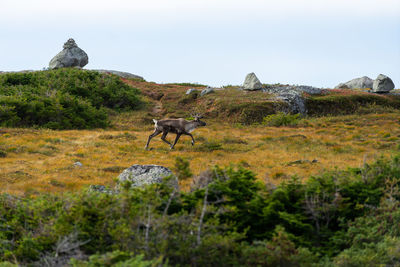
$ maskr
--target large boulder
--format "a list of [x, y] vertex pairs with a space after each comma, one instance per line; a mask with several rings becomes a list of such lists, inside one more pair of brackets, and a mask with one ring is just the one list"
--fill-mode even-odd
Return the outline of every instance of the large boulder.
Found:
[[256, 73], [248, 73], [243, 84], [243, 89], [246, 90], [259, 90], [263, 88], [263, 86], [255, 74]]
[[49, 69], [54, 69], [66, 67], [82, 67], [88, 64], [88, 56], [83, 50], [78, 47], [74, 40], [75, 39], [70, 38], [64, 45], [62, 51], [57, 54], [54, 58], [52, 58], [49, 64]]
[[[174, 175], [168, 168], [162, 166], [156, 165], [138, 165], [136, 164], [126, 169], [118, 176], [117, 180], [118, 184], [123, 184], [130, 181], [132, 187], [139, 187], [145, 185], [157, 183], [163, 183], [164, 178]], [[167, 184], [175, 188], [178, 188], [178, 184], [177, 179], [174, 177], [168, 180]]]
[[347, 82], [343, 83], [341, 83], [334, 88], [343, 89], [357, 89], [372, 88], [374, 80], [366, 76], [364, 76], [362, 77], [353, 79]]
[[395, 87], [393, 82], [388, 76], [381, 74], [379, 74], [375, 81], [373, 83], [372, 89], [374, 93], [387, 93], [394, 89], [394, 87]]

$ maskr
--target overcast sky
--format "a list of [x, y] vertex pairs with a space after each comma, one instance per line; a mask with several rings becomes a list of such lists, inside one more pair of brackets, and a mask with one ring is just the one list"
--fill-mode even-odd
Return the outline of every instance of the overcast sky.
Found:
[[262, 83], [282, 83], [310, 85], [320, 87], [330, 87], [357, 77], [368, 76], [374, 79], [381, 73], [390, 76], [398, 89], [400, 86], [400, 0], [279, 0], [274, 1], [246, 0], [73, 0], [66, 1], [52, 0], [0, 0], [0, 71], [14, 71], [26, 69], [41, 69], [48, 66], [50, 59], [62, 50], [63, 43], [69, 38], [74, 38], [76, 42], [89, 56], [88, 69], [110, 69], [130, 72], [142, 76], [147, 80], [163, 83], [172, 82], [194, 82], [217, 86], [243, 83], [245, 75], [254, 71]]

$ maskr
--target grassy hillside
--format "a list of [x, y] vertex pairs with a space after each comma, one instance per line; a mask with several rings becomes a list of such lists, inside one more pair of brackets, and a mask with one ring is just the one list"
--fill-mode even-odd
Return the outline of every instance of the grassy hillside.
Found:
[[[320, 173], [326, 169], [353, 167], [360, 166], [365, 161], [369, 162], [381, 154], [388, 155], [400, 150], [400, 113], [394, 113], [327, 117], [306, 119], [294, 127], [273, 127], [261, 125], [246, 126], [234, 125], [206, 119], [208, 126], [192, 132], [197, 142], [193, 148], [190, 144], [190, 138], [182, 137], [173, 151], [157, 137], [152, 139], [150, 152], [143, 150], [148, 136], [153, 130], [153, 125], [128, 122], [136, 120], [137, 113], [131, 116], [124, 115], [125, 121], [119, 121], [119, 126], [123, 129], [57, 131], [41, 129], [3, 129], [0, 133], [0, 151], [4, 156], [0, 161], [0, 191], [22, 194], [26, 192], [57, 191], [74, 190], [88, 184], [112, 184], [114, 178], [126, 167], [136, 164], [159, 164], [173, 169], [176, 156], [187, 158], [190, 162], [192, 170], [196, 175], [216, 164], [223, 166], [231, 164], [241, 164], [255, 172], [260, 179], [268, 178], [274, 183], [278, 183], [295, 174], [302, 178]], [[71, 166], [77, 161], [84, 163], [82, 168]], [[167, 139], [172, 141], [175, 135], [168, 135]], [[312, 163], [315, 158], [318, 162]]]
[[[0, 192], [0, 266], [58, 266], [68, 263], [72, 266], [360, 266], [396, 266], [400, 258], [400, 236], [398, 226], [400, 222], [400, 156], [400, 106], [400, 98], [347, 90], [331, 90], [315, 96], [304, 95], [309, 115], [304, 117], [280, 112], [288, 107], [267, 93], [240, 91], [231, 86], [202, 97], [197, 94], [185, 95], [187, 88], [195, 87], [201, 90], [205, 86], [182, 83], [163, 84], [119, 78], [115, 76], [74, 69], [0, 75]], [[164, 185], [154, 185], [138, 189], [124, 189], [118, 194], [104, 194], [86, 189], [88, 185], [107, 185], [113, 187], [119, 172], [134, 164], [157, 164], [165, 166], [177, 173], [192, 173], [193, 177], [179, 176], [181, 191], [177, 192]], [[191, 113], [203, 113], [208, 126], [193, 131], [196, 144], [191, 146], [189, 137], [183, 136], [172, 151], [158, 136], [152, 140], [149, 151], [143, 150], [148, 137], [154, 128], [152, 118], [177, 117], [189, 118]], [[173, 140], [174, 133], [166, 138]], [[78, 160], [83, 166], [74, 165]]]
[[[144, 81], [121, 79], [115, 76], [74, 69], [0, 75], [1, 92], [0, 125], [40, 126], [57, 129], [74, 128], [110, 127], [104, 130], [82, 130], [56, 131], [48, 129], [4, 128], [0, 130], [0, 191], [20, 194], [47, 191], [55, 192], [76, 189], [88, 184], [111, 184], [120, 171], [134, 164], [159, 164], [173, 169], [176, 157], [183, 157], [189, 160], [193, 171], [196, 175], [214, 165], [240, 164], [254, 171], [260, 179], [268, 179], [278, 183], [293, 175], [303, 178], [320, 173], [325, 169], [356, 167], [382, 154], [389, 155], [399, 150], [400, 141], [398, 98], [344, 90], [337, 90], [318, 96], [307, 96], [308, 111], [315, 116], [296, 119], [296, 123], [281, 127], [273, 127], [281, 124], [279, 120], [267, 125], [262, 124], [263, 118], [278, 111], [287, 104], [274, 101], [272, 95], [260, 92], [243, 92], [230, 87], [202, 97], [184, 95], [188, 88], [202, 86], [195, 84], [158, 84]], [[156, 136], [149, 145], [154, 149], [146, 152], [143, 148], [153, 128], [152, 118], [177, 117], [189, 117], [192, 112], [204, 113], [207, 127], [195, 131], [196, 146], [192, 147], [188, 138], [182, 137], [173, 152]], [[77, 103], [76, 109], [62, 105], [62, 97], [71, 99]], [[72, 166], [77, 161], [84, 163], [82, 168]], [[168, 135], [167, 139], [172, 140], [175, 135]], [[139, 100], [139, 90], [143, 96]], [[53, 112], [56, 117], [49, 116]]]

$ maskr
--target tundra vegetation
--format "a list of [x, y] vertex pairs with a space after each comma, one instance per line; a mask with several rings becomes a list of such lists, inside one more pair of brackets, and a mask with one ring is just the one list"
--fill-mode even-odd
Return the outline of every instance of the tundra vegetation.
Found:
[[107, 108], [117, 110], [128, 110], [137, 109], [141, 103], [138, 90], [125, 84], [117, 76], [103, 74], [93, 71], [85, 71], [77, 69], [60, 69], [51, 71], [18, 73], [9, 73], [0, 75], [0, 125], [15, 127], [41, 127], [53, 129], [78, 129], [103, 128], [108, 125], [107, 114]]
[[[400, 100], [398, 96], [383, 96], [349, 90], [333, 90], [317, 96], [305, 96], [309, 116], [286, 114], [287, 106], [266, 93], [239, 91], [234, 85], [202, 97], [197, 94], [185, 95], [187, 88], [204, 86], [195, 84], [160, 84], [75, 69], [61, 69], [51, 71], [5, 74], [0, 75], [0, 153], [0, 266], [50, 266], [66, 264], [74, 266], [362, 266], [397, 266], [400, 261], [400, 153]], [[91, 184], [115, 186], [114, 177], [132, 164], [158, 164], [170, 168], [178, 176], [181, 192], [162, 184], [133, 189], [127, 183], [118, 194], [101, 193], [88, 189]], [[153, 119], [182, 117], [188, 119], [193, 112], [204, 114], [207, 126], [192, 132], [197, 143], [192, 147], [190, 137], [182, 137], [173, 151], [158, 138], [153, 138], [151, 152], [142, 149], [154, 127]], [[66, 97], [72, 102], [62, 102]], [[74, 165], [78, 160], [83, 166]]]
[[0, 195], [0, 259], [23, 265], [37, 265], [69, 263], [73, 266], [136, 266], [132, 263], [142, 266], [369, 266], [385, 265], [394, 266], [400, 261], [400, 192], [398, 187], [400, 179], [400, 156], [389, 159], [381, 158], [360, 168], [333, 171], [310, 177], [303, 183], [295, 176], [276, 186], [259, 181], [252, 172], [241, 167], [213, 168], [196, 177], [191, 190], [177, 193], [167, 186], [162, 184], [133, 189], [128, 185], [119, 194], [108, 194], [87, 190], [71, 193], [18, 197], [6, 194]]

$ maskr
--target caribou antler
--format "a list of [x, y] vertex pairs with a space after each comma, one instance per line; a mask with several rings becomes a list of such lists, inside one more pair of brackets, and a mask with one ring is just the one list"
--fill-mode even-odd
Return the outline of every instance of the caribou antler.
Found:
[[203, 115], [202, 115], [198, 113], [194, 113], [196, 114], [191, 114], [191, 118], [192, 117], [196, 119], [200, 119], [203, 118]]

